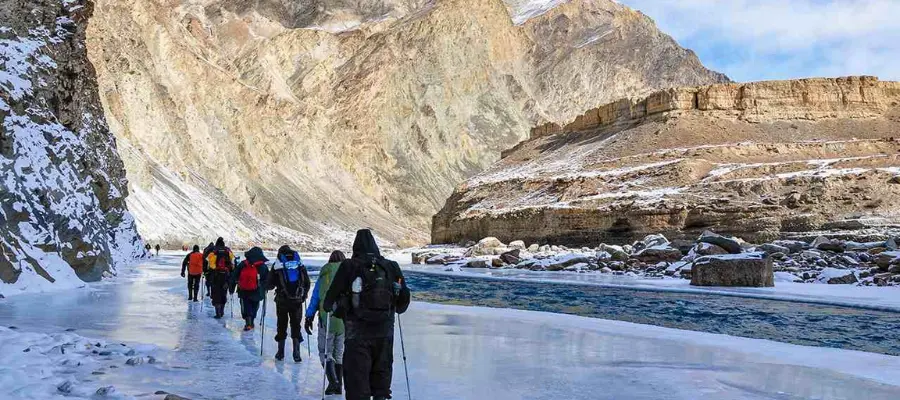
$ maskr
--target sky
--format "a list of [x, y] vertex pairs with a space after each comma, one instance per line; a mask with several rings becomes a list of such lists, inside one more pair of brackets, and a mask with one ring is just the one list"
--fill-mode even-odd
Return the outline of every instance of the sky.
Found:
[[741, 82], [762, 80], [857, 75], [875, 75], [884, 80], [900, 80], [900, 0], [617, 0], [621, 3], [636, 9], [653, 18], [662, 30], [672, 36], [683, 46], [694, 50], [707, 67], [726, 74], [733, 80]]

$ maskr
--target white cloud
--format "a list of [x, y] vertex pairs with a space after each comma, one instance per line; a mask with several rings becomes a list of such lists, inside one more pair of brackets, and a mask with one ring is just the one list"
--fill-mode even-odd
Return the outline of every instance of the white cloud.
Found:
[[701, 0], [619, 0], [624, 4], [640, 10], [657, 21], [662, 30], [676, 38], [681, 44], [695, 50], [707, 66], [725, 73], [739, 81], [767, 79], [784, 79], [811, 76], [876, 75], [884, 79], [900, 80], [900, 0], [741, 0], [723, 1]]

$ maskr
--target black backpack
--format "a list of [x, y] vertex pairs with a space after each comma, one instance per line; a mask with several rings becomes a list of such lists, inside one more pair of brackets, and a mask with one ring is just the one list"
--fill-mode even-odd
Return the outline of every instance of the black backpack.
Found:
[[361, 280], [362, 286], [361, 291], [358, 295], [352, 291], [351, 283], [351, 296], [354, 313], [360, 320], [371, 322], [380, 322], [392, 319], [394, 310], [395, 297], [393, 283], [395, 279], [392, 266], [389, 261], [381, 259], [372, 261], [370, 265], [364, 267], [358, 272], [358, 276]]

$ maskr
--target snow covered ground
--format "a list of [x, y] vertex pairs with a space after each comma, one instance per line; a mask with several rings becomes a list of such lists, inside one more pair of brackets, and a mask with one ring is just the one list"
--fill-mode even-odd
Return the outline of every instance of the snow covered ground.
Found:
[[[403, 319], [414, 399], [774, 399], [895, 399], [900, 397], [900, 357], [860, 352], [810, 347], [596, 319], [535, 312], [415, 303]], [[277, 363], [272, 360], [274, 315], [272, 302], [268, 306], [265, 358], [259, 358], [260, 331], [242, 334], [238, 320], [214, 321], [209, 306], [185, 303], [184, 282], [178, 275], [179, 254], [161, 256], [114, 281], [49, 296], [27, 294], [0, 301], [0, 322], [18, 329], [0, 329], [0, 398], [46, 398], [67, 380], [78, 380], [68, 388], [77, 396], [88, 397], [112, 385], [112, 398], [163, 398], [155, 392], [164, 391], [198, 399], [315, 399], [321, 387], [321, 369], [315, 362]], [[60, 344], [72, 343], [76, 349], [86, 349], [98, 339], [102, 345], [125, 343], [123, 354], [113, 353], [103, 356], [91, 352], [57, 353]], [[396, 345], [394, 398], [406, 398], [400, 349]], [[124, 363], [136, 355], [146, 361], [133, 367]], [[321, 261], [322, 255], [308, 258], [311, 264]], [[124, 356], [132, 348], [136, 354]]]

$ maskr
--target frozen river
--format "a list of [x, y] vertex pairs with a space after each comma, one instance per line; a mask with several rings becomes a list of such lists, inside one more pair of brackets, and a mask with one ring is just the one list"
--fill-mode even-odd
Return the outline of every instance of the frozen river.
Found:
[[[778, 399], [900, 399], [900, 358], [888, 355], [796, 345], [591, 318], [527, 311], [415, 303], [403, 318], [414, 399]], [[22, 295], [0, 301], [0, 325], [18, 327], [20, 331], [55, 332], [74, 328], [79, 335], [135, 344], [140, 343], [156, 345], [159, 364], [113, 369], [95, 378], [98, 384], [115, 384], [119, 392], [139, 396], [163, 390], [196, 399], [316, 399], [321, 388], [321, 367], [305, 358], [302, 364], [273, 362], [274, 311], [267, 317], [266, 357], [259, 359], [260, 331], [244, 334], [239, 320], [217, 321], [211, 318], [212, 308], [187, 303], [183, 280], [177, 275], [181, 256], [165, 256], [144, 265], [118, 282], [54, 294]], [[396, 345], [395, 399], [407, 398], [401, 359]]]

